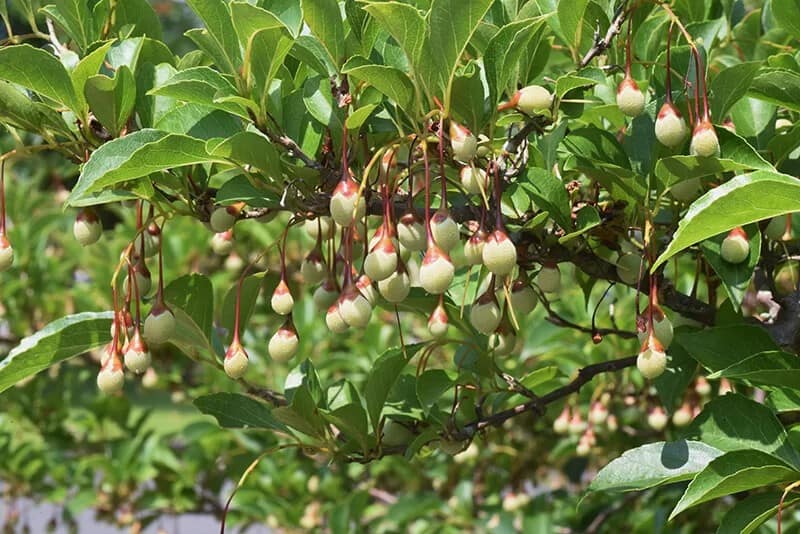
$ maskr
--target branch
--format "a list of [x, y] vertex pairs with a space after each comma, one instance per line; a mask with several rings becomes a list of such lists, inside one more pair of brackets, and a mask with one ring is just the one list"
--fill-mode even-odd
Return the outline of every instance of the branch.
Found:
[[547, 320], [557, 326], [571, 328], [581, 332], [593, 335], [598, 334], [604, 337], [608, 335], [616, 335], [624, 339], [632, 339], [637, 338], [637, 332], [628, 331], [615, 328], [594, 328], [586, 327], [571, 321], [565, 318], [552, 309], [550, 303], [544, 295], [540, 293], [539, 298], [548, 315]]
[[610, 47], [615, 36], [619, 34], [628, 14], [628, 10], [626, 10], [627, 0], [624, 0], [616, 10], [615, 16], [604, 37], [600, 38], [596, 35], [594, 44], [584, 56], [577, 67], [580, 69], [586, 67], [592, 59], [606, 51]]
[[457, 432], [448, 438], [463, 441], [471, 438], [478, 432], [486, 428], [499, 426], [509, 419], [524, 413], [535, 412], [536, 417], [543, 415], [545, 406], [579, 391], [581, 387], [590, 381], [599, 374], [618, 371], [636, 365], [637, 355], [590, 365], [578, 371], [578, 376], [571, 382], [543, 396], [508, 409], [468, 423]]
[[291, 157], [299, 159], [308, 167], [316, 170], [320, 170], [324, 167], [317, 161], [303, 152], [299, 145], [295, 141], [285, 134], [277, 134], [271, 131], [267, 127], [261, 125], [254, 113], [250, 111], [250, 118], [254, 126], [265, 135], [273, 142], [283, 147]]

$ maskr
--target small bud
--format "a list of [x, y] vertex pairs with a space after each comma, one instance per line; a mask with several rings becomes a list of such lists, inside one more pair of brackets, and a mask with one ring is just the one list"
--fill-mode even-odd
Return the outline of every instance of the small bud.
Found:
[[721, 244], [720, 255], [724, 261], [734, 264], [738, 264], [744, 262], [749, 257], [750, 247], [748, 236], [740, 226], [730, 231]]
[[224, 359], [224, 369], [227, 375], [233, 379], [238, 379], [244, 375], [248, 366], [249, 360], [247, 352], [238, 340], [234, 340], [226, 352]]
[[688, 128], [686, 123], [679, 111], [673, 104], [665, 103], [661, 108], [657, 116], [655, 127], [655, 133], [656, 137], [660, 143], [670, 148], [674, 148], [682, 144], [688, 134]]
[[645, 99], [644, 95], [634, 80], [627, 75], [620, 84], [617, 90], [616, 101], [619, 108], [624, 114], [630, 117], [635, 117], [641, 114], [644, 109], [645, 103]]
[[651, 334], [647, 341], [643, 344], [640, 352], [637, 358], [637, 366], [642, 376], [648, 379], [653, 379], [663, 374], [666, 368], [666, 354], [660, 342], [655, 336]]
[[73, 225], [73, 233], [75, 238], [81, 245], [86, 246], [93, 244], [99, 240], [102, 235], [103, 229], [102, 225], [95, 211], [87, 207], [78, 214]]
[[649, 426], [654, 430], [659, 432], [663, 430], [666, 426], [668, 421], [668, 417], [666, 413], [662, 407], [656, 405], [649, 413], [647, 417], [647, 421]]
[[13, 253], [13, 249], [8, 239], [4, 234], [0, 234], [0, 272], [6, 271], [12, 266], [14, 257]]
[[558, 417], [554, 420], [553, 425], [553, 431], [557, 434], [563, 435], [569, 433], [570, 415], [570, 410], [568, 405], [565, 405], [562, 411]]
[[335, 188], [330, 201], [330, 209], [331, 215], [334, 221], [341, 226], [346, 227], [350, 226], [354, 220], [360, 220], [364, 217], [366, 210], [366, 206], [364, 200], [358, 195], [359, 185], [353, 178], [351, 172], [348, 172], [348, 176], [343, 178]]
[[433, 294], [440, 294], [445, 292], [449, 287], [454, 277], [454, 267], [447, 254], [433, 244], [426, 252], [420, 270], [420, 283], [427, 292]]
[[490, 234], [483, 249], [482, 256], [483, 262], [489, 271], [498, 276], [505, 276], [511, 273], [516, 265], [517, 259], [516, 247], [506, 233], [498, 229]]
[[714, 128], [710, 121], [704, 120], [695, 126], [690, 145], [690, 154], [694, 156], [707, 157], [718, 157], [720, 153], [720, 147], [718, 137]]
[[486, 191], [489, 184], [488, 176], [484, 170], [470, 166], [465, 166], [460, 171], [460, 180], [463, 187], [468, 194], [479, 195]]
[[678, 410], [673, 413], [672, 420], [673, 424], [677, 427], [683, 427], [688, 425], [693, 419], [693, 411], [691, 407], [688, 402], [684, 402]]
[[296, 354], [299, 343], [299, 336], [290, 317], [271, 338], [268, 345], [268, 351], [271, 359], [279, 363], [284, 363], [290, 360]]
[[228, 230], [220, 233], [216, 233], [211, 240], [211, 247], [214, 254], [221, 256], [227, 256], [233, 249], [234, 243], [232, 230]]
[[711, 386], [707, 380], [704, 376], [700, 376], [696, 379], [695, 386], [695, 392], [702, 397], [708, 397], [711, 393]]
[[604, 424], [608, 416], [608, 410], [600, 401], [595, 401], [592, 405], [589, 412], [588, 418], [590, 423], [594, 425], [599, 425]]
[[281, 279], [273, 292], [271, 299], [271, 306], [274, 311], [280, 315], [287, 315], [291, 313], [294, 305], [294, 301], [290, 291], [288, 285], [284, 279]]
[[582, 418], [579, 411], [575, 410], [572, 415], [569, 421], [568, 430], [569, 434], [574, 435], [578, 435], [583, 433], [587, 429], [588, 425]]
[[458, 224], [453, 219], [450, 215], [448, 210], [440, 208], [431, 217], [430, 223], [431, 227], [431, 231], [435, 244], [444, 251], [449, 253], [460, 240], [460, 233]]
[[433, 311], [428, 321], [428, 330], [435, 339], [440, 339], [446, 336], [449, 324], [447, 314], [442, 304], [439, 304]]
[[475, 157], [477, 149], [477, 140], [473, 134], [466, 127], [451, 121], [449, 131], [452, 151], [455, 159], [462, 162], [468, 162]]

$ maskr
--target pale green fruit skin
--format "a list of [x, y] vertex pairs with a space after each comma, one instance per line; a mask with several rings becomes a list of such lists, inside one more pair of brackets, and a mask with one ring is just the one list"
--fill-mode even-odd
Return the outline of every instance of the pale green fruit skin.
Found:
[[694, 156], [708, 157], [719, 156], [720, 152], [720, 147], [718, 138], [716, 132], [711, 128], [704, 128], [702, 129], [697, 129], [694, 133], [690, 145], [690, 154]]
[[388, 251], [383, 249], [380, 245], [377, 248], [368, 254], [364, 262], [364, 272], [374, 281], [379, 282], [388, 278], [395, 272], [397, 268], [398, 260], [396, 251]]
[[479, 195], [487, 189], [488, 183], [488, 178], [484, 170], [467, 166], [461, 169], [460, 174], [460, 180], [463, 187], [468, 194]]
[[490, 236], [483, 249], [482, 256], [483, 262], [489, 271], [499, 276], [505, 276], [511, 273], [516, 265], [517, 257], [516, 248], [513, 243], [508, 237], [504, 235], [499, 239], [495, 238], [496, 233]]
[[131, 348], [124, 353], [124, 361], [125, 367], [137, 374], [141, 374], [147, 370], [151, 363], [151, 356], [149, 351], [141, 351]]
[[348, 196], [337, 192], [331, 197], [330, 204], [330, 210], [332, 219], [341, 226], [347, 227], [355, 220], [359, 220], [363, 219], [366, 209], [365, 203], [361, 197], [355, 194]]
[[367, 299], [358, 292], [348, 298], [341, 299], [339, 305], [339, 311], [343, 320], [348, 326], [356, 328], [365, 328], [369, 323], [372, 311], [372, 308]]
[[280, 292], [276, 289], [271, 298], [271, 306], [274, 311], [280, 315], [289, 315], [293, 309], [294, 303], [293, 297], [289, 291]]
[[[435, 214], [431, 219], [431, 231], [434, 241], [443, 251], [447, 252], [451, 251], [460, 240], [460, 233], [458, 224], [448, 215], [440, 220]], [[441, 215], [441, 212], [436, 213]]]
[[370, 305], [374, 307], [377, 300], [377, 292], [372, 282], [367, 275], [362, 275], [358, 280], [356, 284], [358, 290], [364, 298], [366, 298]]
[[513, 332], [504, 333], [498, 332], [491, 333], [489, 340], [489, 345], [493, 350], [495, 355], [500, 356], [505, 356], [511, 354], [515, 349], [517, 338]]
[[501, 312], [497, 304], [493, 300], [484, 304], [478, 303], [473, 304], [470, 310], [470, 322], [477, 331], [483, 334], [488, 335], [494, 332], [499, 325], [502, 317]]
[[339, 295], [333, 287], [329, 291], [325, 284], [321, 284], [313, 293], [313, 300], [315, 305], [319, 310], [326, 311], [337, 299]]
[[379, 282], [378, 285], [381, 295], [389, 302], [394, 303], [400, 303], [407, 297], [410, 291], [410, 280], [408, 274], [404, 272], [403, 273], [395, 272], [389, 277]]
[[308, 284], [315, 284], [323, 281], [326, 275], [326, 266], [320, 261], [313, 261], [305, 259], [301, 265], [301, 274], [305, 283]]
[[390, 419], [389, 418], [383, 427], [381, 439], [382, 444], [387, 447], [398, 447], [408, 445], [416, 436], [407, 428], [403, 425]]
[[[136, 285], [137, 285], [140, 297], [144, 297], [149, 294], [152, 288], [152, 279], [145, 276], [142, 272], [136, 271], [134, 275], [136, 278]], [[128, 279], [126, 276], [123, 282], [123, 294], [127, 294], [128, 290]]]
[[603, 424], [606, 420], [608, 416], [608, 411], [604, 406], [599, 408], [592, 408], [589, 413], [588, 418], [589, 422], [595, 425], [599, 425]]
[[279, 329], [271, 338], [268, 345], [268, 351], [272, 360], [279, 363], [286, 363], [296, 354], [299, 344], [298, 336], [292, 331], [283, 329]]
[[535, 309], [538, 303], [538, 298], [534, 290], [530, 286], [526, 286], [518, 290], [512, 290], [510, 304], [514, 312], [518, 316], [523, 316], [528, 314]]
[[794, 291], [798, 281], [798, 277], [800, 274], [800, 265], [795, 261], [791, 261], [781, 264], [774, 274], [776, 290], [779, 296], [784, 296]]
[[556, 293], [560, 291], [561, 287], [561, 275], [558, 267], [548, 267], [544, 266], [536, 277], [536, 281], [541, 290], [547, 293]]
[[461, 452], [465, 447], [465, 442], [458, 441], [452, 440], [439, 440], [437, 443], [437, 448], [446, 454], [451, 455], [455, 455]]
[[104, 394], [112, 394], [121, 390], [124, 384], [124, 373], [122, 369], [112, 369], [112, 365], [107, 365], [101, 369], [97, 376], [97, 386]]
[[641, 90], [631, 85], [623, 82], [621, 85], [621, 90], [618, 91], [616, 97], [616, 101], [619, 108], [624, 114], [630, 117], [635, 117], [641, 114], [645, 106], [645, 97]]
[[641, 257], [638, 255], [630, 253], [626, 254], [622, 254], [618, 259], [616, 265], [617, 274], [622, 282], [628, 285], [635, 285], [638, 279], [640, 273]]
[[553, 431], [557, 434], [567, 434], [569, 430], [569, 420], [565, 417], [560, 416], [554, 420], [553, 425]]
[[329, 330], [334, 333], [337, 334], [345, 332], [349, 327], [342, 317], [337, 307], [331, 306], [326, 315], [326, 324]]
[[737, 264], [744, 262], [749, 257], [750, 247], [748, 240], [740, 235], [729, 235], [722, 242], [720, 253], [721, 257], [728, 263]]
[[786, 222], [788, 215], [773, 217], [770, 221], [765, 230], [766, 237], [774, 241], [782, 241], [786, 230]]
[[158, 253], [158, 249], [160, 241], [160, 237], [153, 235], [148, 231], [144, 231], [145, 253], [145, 257], [150, 258], [154, 256]]
[[655, 409], [649, 413], [647, 418], [649, 426], [653, 429], [657, 431], [663, 430], [666, 426], [668, 421], [668, 417], [666, 413], [661, 409]]
[[468, 265], [480, 265], [483, 261], [483, 251], [486, 243], [483, 239], [474, 241], [470, 239], [464, 243], [464, 255]]
[[666, 352], [658, 351], [648, 348], [637, 356], [637, 367], [644, 378], [653, 379], [663, 374], [666, 368]]
[[780, 118], [776, 120], [775, 125], [775, 130], [780, 130], [785, 128], [789, 128], [794, 124], [789, 120], [784, 118]]
[[12, 266], [13, 262], [13, 248], [9, 245], [3, 248], [0, 248], [0, 272], [6, 271]]
[[569, 420], [568, 427], [568, 433], [576, 436], [581, 434], [585, 431], [587, 427], [587, 423], [580, 418], [580, 416], [574, 416]]
[[142, 378], [142, 386], [149, 389], [153, 388], [157, 385], [158, 381], [158, 375], [152, 367], [146, 370]]
[[97, 242], [102, 235], [103, 230], [102, 225], [99, 221], [79, 220], [75, 220], [73, 227], [73, 232], [74, 236], [79, 243], [84, 246], [88, 246]]
[[143, 334], [148, 344], [153, 345], [159, 345], [168, 341], [174, 334], [176, 327], [176, 321], [174, 315], [169, 310], [165, 310], [158, 315], [149, 314], [145, 321]]
[[679, 202], [686, 203], [692, 202], [694, 200], [699, 197], [702, 191], [701, 186], [701, 182], [699, 178], [691, 178], [691, 179], [680, 182], [672, 186], [669, 190], [675, 200]]
[[691, 411], [683, 407], [682, 407], [674, 413], [672, 419], [672, 423], [677, 427], [683, 427], [688, 425], [693, 419]]
[[323, 241], [326, 240], [330, 237], [330, 231], [332, 222], [330, 217], [322, 216], [315, 219], [307, 219], [304, 223], [304, 228], [310, 237], [316, 240], [321, 231]]
[[451, 146], [454, 158], [459, 161], [464, 162], [468, 162], [474, 158], [477, 152], [478, 144], [476, 137], [470, 133], [470, 134], [465, 135], [459, 139], [455, 138], [451, 138]]
[[209, 224], [212, 230], [216, 233], [222, 233], [232, 228], [236, 221], [236, 217], [229, 213], [226, 207], [217, 207], [212, 213], [210, 217]]
[[428, 330], [435, 339], [440, 339], [445, 337], [448, 331], [449, 323], [445, 309], [441, 305], [437, 305], [431, 314], [428, 321]]
[[689, 132], [688, 127], [684, 119], [672, 112], [659, 115], [656, 121], [654, 130], [657, 140], [662, 144], [670, 148], [676, 147], [684, 142]]
[[[670, 346], [674, 336], [674, 329], [672, 323], [668, 317], [664, 316], [664, 318], [660, 321], [654, 318], [653, 325], [654, 334], [665, 350]], [[648, 331], [638, 333], [638, 338], [640, 343], [644, 343], [648, 336]]]
[[243, 376], [247, 369], [249, 362], [247, 355], [244, 350], [239, 350], [234, 352], [231, 356], [224, 359], [224, 370], [229, 377], [233, 379], [237, 379]]
[[576, 455], [580, 457], [584, 457], [588, 456], [591, 452], [591, 445], [585, 441], [581, 440], [576, 447]]
[[445, 258], [441, 256], [434, 261], [429, 263], [423, 262], [421, 267], [419, 276], [421, 285], [428, 293], [435, 294], [440, 294], [445, 292], [450, 286], [454, 277], [454, 267], [452, 263]]
[[211, 247], [214, 254], [221, 256], [227, 256], [233, 249], [234, 243], [232, 239], [228, 239], [223, 231], [223, 233], [218, 233], [213, 236], [211, 240]]
[[405, 261], [406, 270], [409, 276], [410, 282], [412, 288], [417, 287], [421, 287], [420, 277], [421, 259], [418, 254], [414, 254]]
[[418, 221], [408, 224], [401, 221], [397, 226], [397, 233], [400, 244], [405, 248], [411, 251], [423, 251], [426, 247], [426, 234], [424, 225]]
[[537, 114], [550, 109], [553, 101], [553, 95], [544, 87], [537, 85], [533, 85], [522, 88], [518, 93], [518, 102], [516, 107], [521, 111], [528, 114]]

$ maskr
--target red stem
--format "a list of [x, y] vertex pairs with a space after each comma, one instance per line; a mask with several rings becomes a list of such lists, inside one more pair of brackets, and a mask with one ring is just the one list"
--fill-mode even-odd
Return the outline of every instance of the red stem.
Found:
[[165, 223], [162, 223], [162, 225], [160, 228], [160, 233], [161, 237], [158, 243], [158, 257], [159, 279], [159, 284], [156, 299], [157, 304], [163, 305], [164, 278], [163, 261], [163, 230]]
[[631, 78], [631, 39], [632, 29], [631, 31], [632, 23], [632, 12], [629, 16], [626, 43], [626, 53], [625, 78]]
[[504, 230], [502, 218], [501, 197], [502, 193], [501, 188], [501, 181], [499, 173], [499, 167], [496, 159], [492, 163], [492, 170], [494, 178], [495, 201], [496, 203], [495, 209], [496, 213], [496, 217], [495, 230]]
[[439, 154], [439, 162], [441, 185], [441, 204], [440, 209], [447, 209], [447, 189], [444, 160], [444, 145], [443, 140], [444, 120], [443, 116], [440, 117], [438, 134], [439, 142], [438, 150]]
[[665, 102], [672, 105], [673, 101], [671, 91], [671, 42], [672, 38], [673, 24], [671, 23], [669, 27], [668, 32], [666, 47], [666, 78], [665, 85], [666, 95]]
[[423, 146], [423, 157], [425, 177], [425, 219], [426, 233], [429, 247], [433, 242], [433, 238], [430, 223], [431, 219], [430, 210], [430, 205], [431, 201], [430, 194], [431, 185], [430, 180], [430, 169], [427, 148], [427, 142]]
[[4, 159], [0, 165], [0, 235], [6, 235], [6, 208], [5, 185], [5, 161]]

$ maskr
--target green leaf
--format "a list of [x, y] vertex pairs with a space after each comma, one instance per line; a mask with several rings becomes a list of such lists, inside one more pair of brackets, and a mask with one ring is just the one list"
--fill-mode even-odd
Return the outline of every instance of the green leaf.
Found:
[[427, 44], [427, 52], [435, 67], [434, 74], [439, 76], [438, 90], [444, 90], [444, 110], [447, 115], [450, 109], [452, 83], [462, 54], [476, 29], [491, 5], [492, 0], [471, 0], [467, 2], [460, 0], [433, 0], [428, 17], [428, 24], [433, 30], [428, 35]]
[[334, 64], [339, 67], [343, 64], [346, 58], [344, 31], [344, 24], [337, 0], [302, 0], [302, 8], [305, 21], [311, 31], [323, 44]]
[[653, 264], [651, 271], [655, 271], [663, 263], [678, 253], [701, 241], [739, 226], [743, 226], [757, 221], [792, 212], [800, 211], [800, 182], [791, 176], [769, 171], [757, 171], [738, 176], [706, 193], [692, 204], [686, 214], [679, 223], [678, 229], [668, 247]]
[[778, 26], [781, 27], [794, 36], [794, 38], [800, 38], [800, 20], [798, 20], [798, 13], [800, 13], [800, 0], [780, 0], [771, 2], [772, 15]]
[[566, 232], [572, 229], [571, 213], [568, 194], [563, 183], [549, 171], [535, 167], [529, 167], [526, 171], [528, 181], [521, 184], [523, 188], [530, 193], [538, 207], [547, 211], [552, 219]]
[[213, 315], [213, 288], [210, 280], [205, 276], [198, 274], [188, 274], [180, 277], [172, 281], [165, 287], [164, 296], [166, 302], [184, 310], [201, 330], [206, 338], [210, 338], [212, 329]]
[[400, 108], [409, 111], [414, 99], [415, 90], [412, 82], [405, 73], [398, 69], [390, 66], [372, 64], [367, 59], [360, 56], [353, 56], [342, 66], [342, 72], [358, 79], [366, 82], [385, 95]]
[[93, 43], [95, 39], [94, 24], [91, 13], [88, 6], [87, 0], [55, 0], [54, 5], [45, 6], [40, 10], [57, 22], [69, 36], [78, 46], [80, 50], [85, 51], [89, 44]]
[[796, 389], [800, 381], [800, 362], [796, 355], [780, 351], [765, 351], [751, 356], [709, 376], [709, 378], [718, 378], [723, 377], [738, 380], [744, 380], [755, 386], [765, 386], [782, 387]]
[[724, 260], [721, 256], [721, 245], [727, 234], [721, 234], [701, 242], [701, 249], [706, 259], [720, 278], [735, 310], [739, 310], [751, 280], [754, 271], [760, 259], [761, 243], [761, 234], [757, 225], [752, 224], [744, 227], [750, 246], [748, 259], [740, 263], [733, 264]]
[[[156, 41], [162, 41], [162, 30], [159, 18], [153, 8], [147, 0], [124, 0], [115, 3], [113, 16], [110, 21], [113, 25], [109, 34], [115, 34], [124, 29], [130, 37], [141, 37], [145, 36]], [[111, 16], [108, 12], [109, 2], [102, 1], [96, 4], [94, 10], [94, 21], [104, 21]]]
[[682, 512], [689, 508], [720, 497], [781, 482], [793, 480], [798, 477], [798, 472], [769, 454], [756, 450], [739, 450], [727, 453], [711, 461], [689, 484], [680, 500], [670, 515], [670, 520]]
[[[758, 527], [777, 513], [782, 495], [780, 491], [753, 494], [738, 502], [723, 518], [717, 530], [718, 534], [734, 533], [743, 534], [749, 534], [755, 531]], [[787, 498], [784, 502], [784, 509], [799, 501], [799, 497]]]
[[647, 444], [627, 451], [600, 470], [589, 486], [589, 491], [635, 491], [690, 479], [723, 453], [712, 446], [699, 442], [682, 440], [673, 442], [660, 442]]
[[439, 369], [431, 369], [422, 373], [416, 380], [416, 392], [420, 405], [426, 414], [430, 412], [445, 393], [451, 389], [456, 383], [458, 377], [456, 372]]
[[206, 395], [196, 398], [193, 403], [197, 409], [203, 413], [214, 417], [222, 428], [237, 428], [270, 429], [286, 432], [286, 427], [274, 418], [269, 407], [265, 404], [250, 397], [240, 394], [223, 392]]
[[713, 117], [724, 118], [734, 103], [744, 96], [749, 88], [751, 83], [760, 69], [761, 62], [747, 62], [729, 67], [721, 71], [713, 80], [710, 88], [714, 98], [709, 98], [711, 105], [711, 112]]
[[451, 104], [451, 113], [456, 119], [473, 131], [479, 131], [483, 129], [486, 110], [484, 88], [480, 68], [477, 62], [472, 61], [452, 79]]
[[795, 111], [800, 111], [800, 73], [788, 70], [778, 69], [762, 69], [761, 73], [754, 79], [748, 92], [749, 96], [769, 102], [786, 108]]
[[584, 16], [589, 0], [575, 0], [571, 2], [558, 2], [557, 11], [558, 21], [562, 36], [566, 43], [571, 49], [575, 49], [580, 42]]
[[751, 449], [765, 453], [796, 467], [800, 465], [800, 454], [790, 445], [785, 429], [771, 410], [765, 406], [738, 394], [729, 393], [723, 396], [713, 399], [705, 405], [702, 411], [695, 419], [685, 433], [685, 439], [696, 439], [726, 452]]
[[559, 99], [563, 98], [567, 93], [575, 89], [585, 89], [597, 85], [598, 81], [590, 78], [574, 75], [565, 75], [558, 78], [556, 82], [555, 96]]
[[0, 51], [0, 78], [22, 86], [59, 103], [78, 113], [81, 111], [80, 101], [76, 95], [69, 74], [63, 65], [51, 54], [41, 49], [35, 48], [26, 44], [3, 47]]
[[207, 141], [212, 139], [227, 138], [243, 131], [242, 119], [227, 112], [211, 107], [200, 104], [186, 103], [188, 104], [176, 104], [162, 116], [156, 123], [154, 127], [167, 133], [185, 135], [200, 140]]
[[262, 109], [266, 109], [271, 84], [281, 66], [294, 45], [294, 41], [286, 28], [270, 28], [260, 30], [252, 35], [246, 49], [246, 56], [255, 85], [254, 94], [261, 95], [259, 104]]
[[145, 129], [106, 143], [92, 153], [68, 199], [67, 203], [80, 198], [84, 195], [124, 182], [149, 175], [156, 172], [172, 168], [216, 160], [205, 151], [205, 142], [185, 135], [171, 134], [151, 129]]
[[174, 99], [220, 109], [244, 118], [249, 118], [247, 111], [243, 106], [230, 102], [218, 102], [216, 98], [235, 96], [237, 95], [236, 89], [231, 81], [218, 72], [208, 67], [202, 66], [176, 72], [172, 77], [163, 84], [151, 90], [149, 94], [169, 97]]
[[545, 18], [540, 17], [519, 20], [504, 26], [490, 39], [483, 58], [489, 90], [489, 105], [494, 106], [500, 101], [505, 90], [518, 68], [521, 59], [528, 50], [528, 45], [534, 35], [544, 27]]
[[670, 413], [682, 401], [690, 384], [696, 376], [698, 367], [697, 363], [679, 343], [675, 342], [669, 346], [669, 364], [666, 371], [653, 381], [662, 404]]
[[76, 95], [81, 104], [81, 111], [85, 108], [86, 103], [84, 94], [84, 90], [87, 80], [91, 77], [98, 74], [109, 50], [115, 41], [108, 41], [98, 47], [90, 53], [83, 57], [76, 67], [71, 71], [70, 75]]
[[[676, 332], [675, 340], [696, 360], [711, 371], [719, 371], [755, 354], [779, 349], [765, 329], [754, 325], [738, 325], [720, 326], [693, 332]], [[736, 339], [736, 343], [731, 343], [730, 339]]]
[[232, 1], [230, 6], [233, 24], [237, 32], [241, 46], [246, 48], [252, 37], [256, 32], [266, 29], [282, 29], [288, 33], [289, 31], [285, 24], [273, 13], [262, 8], [243, 1]]
[[576, 215], [575, 230], [559, 238], [559, 243], [563, 244], [577, 237], [602, 224], [599, 213], [596, 207], [589, 205], [580, 208]]
[[49, 129], [62, 132], [66, 131], [67, 127], [60, 114], [51, 108], [41, 103], [32, 101], [28, 94], [24, 93], [9, 82], [0, 81], [0, 122], [7, 125], [34, 133]]
[[34, 334], [23, 339], [0, 363], [0, 393], [6, 390], [18, 382], [39, 372], [59, 362], [82, 354], [102, 346], [110, 341], [110, 327], [114, 312], [86, 312], [64, 317], [49, 324]]
[[370, 442], [368, 434], [368, 425], [366, 413], [362, 405], [358, 402], [352, 402], [339, 407], [334, 410], [321, 410], [320, 413], [325, 420], [334, 425], [346, 436], [357, 441], [363, 452], [367, 452], [370, 448]]
[[372, 114], [378, 106], [375, 104], [368, 104], [359, 108], [347, 117], [345, 121], [345, 125], [348, 130], [359, 130]]
[[222, 59], [223, 63], [217, 65], [229, 74], [238, 75], [238, 67], [242, 65], [242, 60], [238, 37], [233, 25], [228, 4], [223, 0], [186, 0], [194, 12], [201, 18], [204, 23], [210, 38], [217, 46], [223, 57], [214, 59]]
[[[387, 2], [374, 2], [366, 4], [364, 8], [397, 42], [405, 52], [412, 65], [416, 65], [421, 55], [425, 42], [426, 22], [418, 9], [411, 5], [394, 1]], [[421, 81], [425, 83], [426, 79]]]
[[[385, 351], [373, 364], [365, 384], [364, 390], [367, 412], [374, 428], [378, 427], [382, 409], [394, 384], [407, 363], [406, 357], [402, 348], [393, 348]], [[406, 346], [405, 351], [410, 360], [423, 345], [420, 344]]]
[[281, 422], [309, 436], [320, 439], [324, 438], [325, 434], [326, 423], [321, 414], [306, 385], [296, 389], [293, 397], [289, 406], [281, 406], [273, 410], [273, 416]]
[[132, 73], [128, 67], [122, 65], [116, 72], [114, 79], [101, 75], [92, 76], [86, 82], [84, 89], [86, 100], [100, 123], [105, 127], [116, 137], [125, 126], [133, 110], [136, 100], [136, 82]]
[[261, 134], [249, 131], [244, 131], [215, 144], [211, 141], [207, 148], [208, 152], [215, 157], [222, 158], [235, 162], [241, 166], [248, 165], [259, 169], [274, 180], [279, 180], [281, 176], [281, 170], [279, 154], [272, 143]]
[[[247, 276], [244, 280], [242, 286], [240, 313], [240, 329], [245, 329], [255, 309], [256, 302], [263, 282], [264, 273], [259, 273]], [[232, 338], [234, 328], [237, 285], [233, 285], [228, 291], [225, 296], [219, 319], [221, 327], [227, 330]]]

